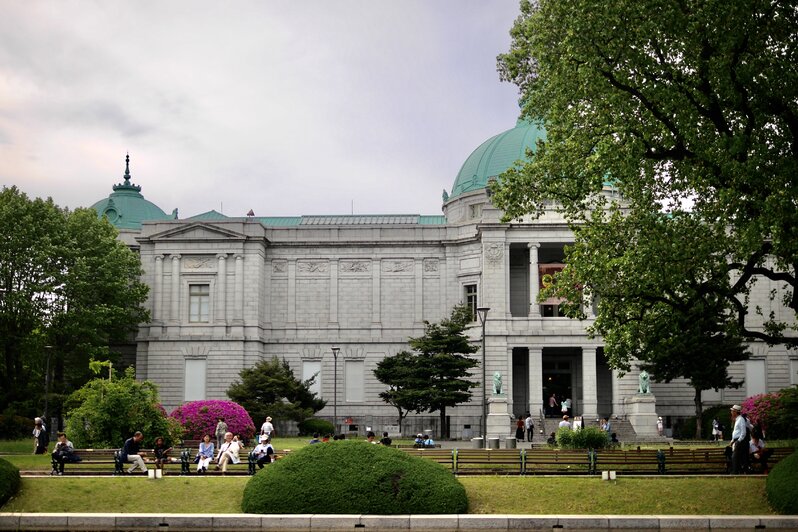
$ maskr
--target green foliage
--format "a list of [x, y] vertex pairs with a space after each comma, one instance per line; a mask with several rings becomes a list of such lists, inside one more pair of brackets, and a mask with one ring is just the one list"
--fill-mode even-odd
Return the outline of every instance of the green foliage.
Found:
[[557, 429], [556, 436], [557, 443], [560, 448], [567, 449], [598, 449], [606, 447], [609, 443], [609, 439], [606, 432], [597, 427], [585, 427], [578, 430], [573, 430], [566, 428]]
[[17, 413], [29, 416], [42, 415], [43, 399], [38, 404], [25, 400], [31, 396], [44, 399], [41, 388], [48, 365], [50, 370], [50, 414], [58, 414], [64, 397], [92, 378], [87, 365], [91, 358], [115, 360], [116, 355], [109, 350], [109, 345], [124, 342], [137, 325], [148, 320], [148, 314], [140, 305], [146, 300], [147, 288], [140, 280], [141, 268], [138, 256], [116, 239], [117, 233], [113, 226], [90, 209], [67, 210], [59, 208], [51, 200], [31, 199], [13, 187], [0, 190], [0, 224], [4, 236], [0, 242], [0, 380], [4, 385], [0, 394], [0, 412], [12, 405]]
[[334, 434], [335, 430], [334, 425], [328, 421], [322, 419], [310, 418], [300, 422], [298, 425], [300, 436], [308, 436], [317, 433], [321, 435], [330, 434]]
[[183, 429], [176, 420], [167, 417], [158, 397], [157, 386], [149, 381], [138, 382], [135, 378], [135, 374], [132, 368], [128, 368], [123, 377], [111, 381], [103, 379], [94, 379], [72, 394], [68, 401], [66, 432], [70, 440], [78, 447], [101, 448], [118, 448], [138, 430], [144, 434], [143, 446], [152, 448], [156, 437], [163, 436], [168, 445], [179, 442]]
[[[584, 232], [577, 234], [579, 253], [566, 258], [584, 282], [578, 284], [600, 299], [596, 333], [612, 330], [612, 319], [602, 328], [601, 322], [615, 314], [634, 320], [642, 313], [662, 314], [672, 324], [666, 305], [679, 312], [705, 300], [718, 326], [710, 332], [797, 346], [798, 337], [784, 333], [796, 327], [798, 227], [795, 112], [798, 72], [793, 67], [798, 45], [793, 37], [797, 16], [792, 4], [762, 0], [744, 0], [725, 10], [713, 1], [697, 1], [687, 9], [681, 1], [669, 0], [654, 3], [626, 0], [608, 3], [547, 0], [525, 2], [512, 30], [513, 48], [499, 59], [501, 76], [519, 85], [525, 116], [544, 122], [548, 138], [538, 146], [533, 161], [503, 175], [493, 190], [493, 200], [509, 219], [544, 213], [552, 199], [570, 222], [583, 224]], [[770, 294], [773, 307], [783, 303], [791, 312], [749, 309], [748, 294], [759, 276], [778, 284]], [[605, 283], [604, 269], [611, 269], [619, 284], [617, 291]], [[641, 246], [652, 249], [645, 260], [634, 258]], [[606, 206], [622, 204], [622, 209], [606, 214]], [[621, 196], [605, 193], [608, 182]], [[635, 353], [615, 353], [610, 357], [632, 357]], [[634, 332], [623, 330], [617, 333], [634, 339]], [[582, 301], [572, 296], [571, 308]], [[596, 273], [590, 267], [604, 263]], [[608, 352], [615, 349], [610, 338]]]
[[[374, 514], [385, 515], [408, 514], [455, 514], [466, 513], [468, 504], [465, 489], [452, 474], [439, 464], [390, 448], [358, 441], [340, 441], [304, 447], [262, 470], [249, 481], [244, 491], [242, 510], [247, 513], [328, 514]], [[331, 479], [321, 483], [320, 479]]]
[[745, 399], [742, 403], [742, 412], [748, 415], [750, 421], [761, 428], [765, 433], [768, 439], [786, 439], [798, 437], [798, 387], [794, 386], [773, 393], [756, 395]]
[[31, 436], [33, 428], [33, 419], [15, 415], [0, 415], [0, 438], [10, 440]]
[[4, 459], [0, 458], [0, 508], [12, 497], [18, 492], [21, 485], [21, 481], [19, 469]]
[[309, 389], [315, 380], [315, 376], [305, 381], [296, 378], [287, 361], [274, 357], [270, 360], [262, 360], [251, 368], [240, 371], [241, 382], [235, 381], [227, 391], [228, 397], [245, 408], [256, 424], [262, 423], [267, 415], [276, 419], [287, 419], [301, 421], [311, 416], [325, 406], [326, 401], [320, 399]]
[[462, 304], [454, 307], [450, 316], [439, 323], [425, 322], [425, 334], [421, 337], [409, 339], [409, 345], [416, 353], [403, 351], [380, 362], [374, 372], [376, 379], [390, 387], [379, 395], [387, 403], [396, 407], [399, 413], [399, 424], [410, 411], [440, 411], [441, 436], [446, 438], [446, 408], [468, 401], [471, 396], [470, 389], [479, 385], [467, 379], [471, 369], [477, 366], [479, 362], [464, 355], [476, 352], [479, 348], [470, 343], [464, 332], [472, 317], [469, 307]]
[[798, 513], [798, 482], [795, 481], [798, 476], [798, 452], [795, 452], [788, 457], [784, 459], [774, 466], [767, 477], [766, 488], [766, 494], [769, 502], [774, 509], [780, 513], [793, 515]]
[[393, 356], [389, 356], [379, 361], [374, 371], [375, 377], [382, 383], [388, 386], [387, 390], [379, 393], [380, 398], [386, 403], [396, 408], [398, 412], [399, 429], [402, 433], [402, 421], [412, 410], [419, 414], [424, 408], [428, 384], [419, 373], [419, 358], [414, 354], [408, 351], [402, 351]]

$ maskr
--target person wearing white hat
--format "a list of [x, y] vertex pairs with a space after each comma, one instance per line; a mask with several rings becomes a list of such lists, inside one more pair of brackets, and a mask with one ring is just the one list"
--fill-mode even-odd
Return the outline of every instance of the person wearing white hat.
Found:
[[657, 428], [658, 434], [659, 436], [663, 436], [664, 427], [663, 424], [663, 420], [661, 416], [657, 418]]
[[266, 436], [271, 439], [274, 436], [275, 432], [272, 422], [272, 417], [267, 416], [264, 423], [262, 425], [260, 430], [260, 434]]
[[741, 406], [734, 404], [730, 410], [733, 427], [732, 438], [730, 444], [732, 449], [731, 474], [740, 474], [744, 471], [748, 457], [749, 447], [749, 440], [748, 427], [746, 421], [741, 414]]

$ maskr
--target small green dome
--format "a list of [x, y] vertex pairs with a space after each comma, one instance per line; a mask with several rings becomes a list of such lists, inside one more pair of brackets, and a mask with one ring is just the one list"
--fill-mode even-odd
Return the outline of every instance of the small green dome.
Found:
[[496, 177], [513, 166], [517, 160], [527, 160], [527, 150], [535, 150], [538, 139], [545, 140], [546, 136], [545, 131], [541, 125], [530, 122], [524, 119], [519, 119], [515, 127], [497, 135], [482, 143], [466, 160], [459, 172], [453, 186], [450, 199], [464, 193], [485, 188], [490, 178]]
[[97, 202], [91, 207], [97, 211], [99, 217], [106, 216], [113, 225], [119, 229], [140, 229], [142, 222], [147, 221], [171, 219], [175, 217], [168, 215], [156, 205], [145, 199], [141, 193], [141, 187], [130, 182], [129, 159], [129, 154], [126, 158], [126, 168], [124, 176], [124, 183], [113, 185], [113, 191], [108, 197]]

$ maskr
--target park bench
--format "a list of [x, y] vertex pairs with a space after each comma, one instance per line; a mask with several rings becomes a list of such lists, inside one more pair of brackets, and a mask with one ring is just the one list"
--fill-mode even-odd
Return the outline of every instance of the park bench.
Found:
[[525, 451], [523, 474], [563, 474], [567, 475], [580, 474], [591, 474], [594, 470], [587, 450], [545, 449], [537, 449], [533, 448]]
[[436, 443], [431, 446], [425, 447], [420, 447], [415, 444], [396, 444], [392, 446], [396, 448], [404, 450], [409, 448], [412, 449], [426, 448], [427, 449], [437, 448], [438, 449], [442, 448], [442, 447], [440, 443]]
[[457, 449], [455, 453], [455, 460], [453, 472], [460, 475], [467, 474], [523, 474], [524, 466], [525, 451], [518, 449]]
[[449, 470], [454, 471], [454, 454], [455, 450], [450, 449], [432, 448], [415, 448], [411, 446], [405, 446], [401, 447], [398, 447], [398, 449], [410, 455], [431, 460], [444, 466]]

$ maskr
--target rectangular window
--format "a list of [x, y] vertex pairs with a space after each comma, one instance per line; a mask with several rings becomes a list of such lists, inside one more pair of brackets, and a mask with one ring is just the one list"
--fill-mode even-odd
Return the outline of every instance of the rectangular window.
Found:
[[746, 396], [751, 397], [749, 396], [766, 393], [767, 389], [766, 385], [765, 360], [758, 360], [754, 359], [745, 361], [745, 380]]
[[206, 375], [207, 359], [185, 359], [185, 381], [184, 401], [206, 400]]
[[189, 322], [209, 322], [209, 298], [210, 288], [208, 284], [193, 284], [189, 286]]
[[798, 359], [790, 359], [790, 385], [794, 385], [798, 384]]
[[319, 397], [321, 396], [321, 361], [303, 361], [302, 372], [302, 380], [305, 381], [315, 376], [314, 382], [310, 387], [310, 391], [314, 393]]
[[347, 360], [345, 363], [345, 401], [350, 402], [364, 402], [364, 361], [360, 360]]
[[478, 298], [477, 295], [477, 285], [475, 284], [464, 285], [464, 293], [466, 306], [467, 306], [471, 313], [471, 321], [476, 321], [477, 319]]

